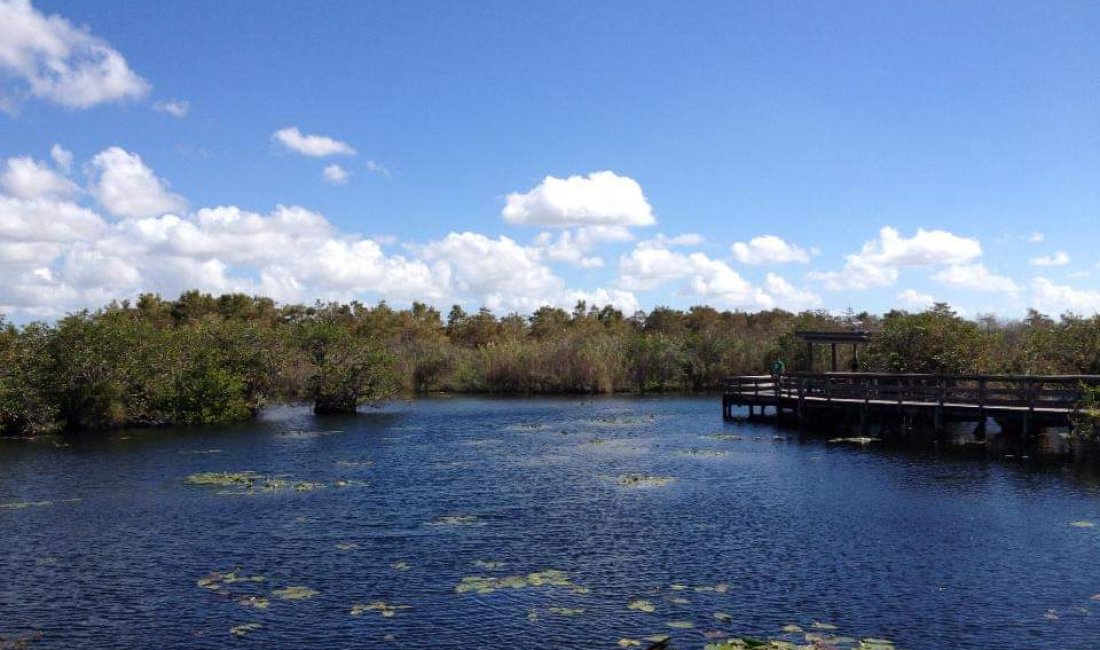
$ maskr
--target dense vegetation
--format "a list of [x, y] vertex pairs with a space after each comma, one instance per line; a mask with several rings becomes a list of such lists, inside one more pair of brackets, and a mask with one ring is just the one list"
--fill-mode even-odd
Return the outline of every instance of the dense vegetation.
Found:
[[[591, 393], [713, 390], [727, 374], [764, 372], [779, 357], [790, 371], [806, 367], [806, 347], [793, 336], [797, 329], [871, 328], [878, 333], [859, 359], [859, 369], [916, 372], [1057, 373], [1100, 374], [1100, 317], [1062, 316], [1058, 321], [1034, 312], [1021, 322], [962, 319], [943, 304], [921, 313], [891, 312], [880, 318], [865, 314], [836, 316], [821, 312], [721, 312], [709, 307], [694, 307], [685, 312], [661, 307], [627, 316], [612, 308], [578, 304], [572, 312], [545, 306], [528, 317], [512, 314], [499, 317], [484, 309], [471, 315], [456, 305], [447, 316], [418, 302], [406, 311], [357, 303], [277, 306], [272, 300], [235, 294], [216, 297], [191, 291], [172, 302], [150, 294], [95, 311], [74, 313], [53, 324], [33, 323], [19, 328], [0, 320], [0, 431], [9, 434], [161, 424], [206, 424], [251, 418], [268, 403], [310, 402], [318, 413], [346, 412], [411, 392]], [[850, 368], [854, 361], [846, 350], [841, 362]]]

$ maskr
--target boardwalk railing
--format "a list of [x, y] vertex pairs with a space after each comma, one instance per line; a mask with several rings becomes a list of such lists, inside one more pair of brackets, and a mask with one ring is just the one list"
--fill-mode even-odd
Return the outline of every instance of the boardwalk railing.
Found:
[[896, 403], [900, 405], [930, 405], [1013, 410], [1075, 412], [1083, 397], [1085, 388], [1100, 388], [1100, 375], [944, 375], [877, 373], [824, 373], [820, 374], [798, 374], [742, 376], [728, 378], [725, 385], [725, 397], [733, 403], [771, 403], [795, 400], [858, 402], [881, 404]]

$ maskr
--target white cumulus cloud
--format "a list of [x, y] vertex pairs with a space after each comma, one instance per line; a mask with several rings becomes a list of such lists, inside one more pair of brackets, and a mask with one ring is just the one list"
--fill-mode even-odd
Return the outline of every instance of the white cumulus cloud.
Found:
[[808, 263], [811, 259], [807, 251], [774, 235], [764, 235], [752, 239], [747, 243], [737, 242], [732, 245], [732, 251], [735, 259], [741, 263], [749, 265], [778, 264], [791, 262]]
[[976, 291], [999, 292], [1016, 292], [1020, 290], [1019, 286], [1010, 278], [996, 274], [980, 263], [960, 264], [948, 266], [932, 275], [932, 279], [950, 286]]
[[1100, 291], [1095, 290], [1079, 289], [1063, 285], [1058, 285], [1046, 278], [1039, 277], [1034, 279], [1031, 286], [1031, 302], [1033, 307], [1039, 311], [1050, 314], [1058, 314], [1069, 312], [1084, 315], [1090, 315], [1100, 312]]
[[634, 179], [608, 171], [599, 171], [586, 176], [575, 175], [564, 179], [548, 176], [538, 185], [525, 193], [510, 193], [501, 214], [507, 222], [517, 224], [551, 227], [598, 226], [618, 226], [627, 227], [652, 225], [656, 222], [652, 209], [640, 186]]
[[177, 118], [183, 118], [190, 112], [190, 102], [185, 100], [170, 99], [158, 101], [153, 104], [153, 108], [159, 112], [166, 113]]
[[1070, 262], [1070, 258], [1067, 252], [1060, 250], [1051, 255], [1039, 256], [1029, 259], [1029, 265], [1040, 267], [1048, 267], [1065, 266]]
[[914, 236], [905, 238], [893, 227], [885, 227], [880, 230], [878, 237], [865, 243], [860, 252], [847, 255], [845, 265], [839, 272], [812, 272], [809, 277], [824, 284], [828, 290], [862, 289], [891, 285], [896, 282], [900, 268], [910, 267], [956, 265], [967, 263], [981, 256], [981, 245], [977, 239], [962, 237], [946, 231], [918, 229]]
[[27, 94], [70, 108], [81, 109], [108, 102], [142, 98], [149, 92], [150, 84], [131, 70], [124, 57], [104, 40], [91, 34], [88, 29], [74, 26], [66, 19], [57, 15], [47, 16], [36, 10], [28, 0], [0, 0], [0, 69], [7, 78], [15, 80], [17, 85], [7, 89], [8, 93]]
[[322, 174], [325, 181], [331, 184], [346, 184], [350, 177], [350, 173], [340, 165], [335, 164], [324, 167]]
[[339, 155], [350, 156], [357, 154], [356, 150], [347, 143], [322, 135], [305, 135], [295, 125], [277, 131], [273, 134], [272, 138], [289, 150], [310, 157], [326, 157]]
[[933, 296], [911, 289], [907, 289], [898, 294], [895, 298], [906, 309], [917, 311], [924, 310], [932, 306], [935, 301]]
[[0, 172], [0, 187], [9, 195], [25, 199], [54, 196], [70, 196], [79, 192], [78, 186], [70, 180], [44, 163], [38, 162], [27, 156], [8, 158]]
[[140, 156], [117, 147], [112, 147], [95, 155], [89, 166], [89, 173], [92, 179], [91, 190], [97, 201], [111, 214], [127, 218], [138, 218], [154, 216], [169, 212], [183, 210], [186, 206], [184, 199], [168, 190], [167, 182], [157, 177], [150, 168], [145, 165]]

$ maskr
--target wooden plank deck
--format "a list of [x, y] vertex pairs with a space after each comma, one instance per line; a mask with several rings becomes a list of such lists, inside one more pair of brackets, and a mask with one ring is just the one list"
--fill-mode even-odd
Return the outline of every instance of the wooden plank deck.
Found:
[[1024, 429], [1029, 430], [1033, 424], [1070, 423], [1078, 409], [1086, 389], [1100, 387], [1100, 375], [946, 375], [871, 373], [799, 373], [776, 376], [762, 375], [730, 377], [726, 382], [723, 397], [723, 416], [731, 419], [734, 407], [748, 407], [750, 417], [764, 413], [767, 407], [772, 407], [777, 415], [789, 412], [801, 420], [814, 411], [828, 410], [853, 413], [863, 417], [868, 413], [895, 413], [899, 415], [925, 415], [937, 423], [949, 420], [968, 420], [984, 422], [987, 417], [1020, 417]]

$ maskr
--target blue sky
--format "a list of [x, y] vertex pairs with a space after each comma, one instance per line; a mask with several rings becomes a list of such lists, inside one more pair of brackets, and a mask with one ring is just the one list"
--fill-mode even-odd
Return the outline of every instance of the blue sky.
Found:
[[285, 301], [324, 299], [487, 305], [499, 313], [582, 300], [632, 309], [707, 303], [722, 308], [920, 309], [934, 299], [949, 302], [965, 314], [1100, 311], [1096, 242], [1100, 223], [1100, 5], [1088, 2], [806, 3], [416, 3], [79, 3], [0, 1], [0, 310], [17, 320], [47, 316], [153, 290], [170, 296], [184, 288], [265, 293]]

